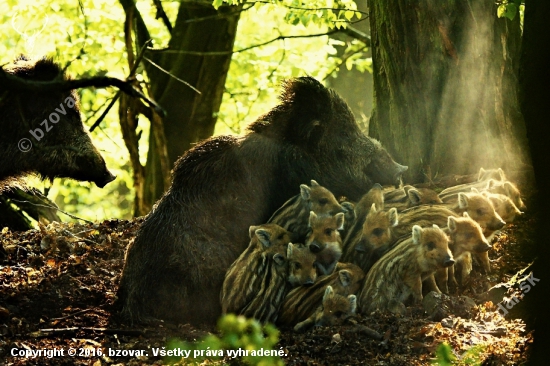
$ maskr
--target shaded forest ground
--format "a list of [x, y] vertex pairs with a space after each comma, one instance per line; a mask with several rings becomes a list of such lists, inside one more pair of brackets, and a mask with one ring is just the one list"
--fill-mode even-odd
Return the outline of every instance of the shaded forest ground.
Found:
[[[1, 231], [0, 236], [0, 305], [6, 309], [0, 312], [0, 359], [7, 365], [50, 365], [161, 364], [162, 358], [153, 356], [151, 349], [164, 347], [169, 339], [178, 338], [193, 341], [206, 335], [215, 329], [197, 329], [190, 326], [161, 323], [145, 327], [131, 327], [120, 322], [114, 315], [113, 304], [123, 263], [124, 251], [144, 218], [139, 218], [131, 221], [110, 220], [95, 224], [53, 224], [25, 232]], [[529, 264], [532, 259], [521, 257], [520, 246], [533, 246], [535, 212], [527, 210], [526, 214], [505, 228], [497, 238], [490, 253], [493, 269], [489, 277], [474, 271], [470, 285], [461, 293], [475, 300], [477, 306], [471, 309], [455, 295], [446, 305], [448, 312], [442, 319], [431, 320], [421, 307], [411, 307], [406, 317], [375, 313], [358, 317], [343, 327], [317, 328], [301, 335], [282, 328], [279, 345], [288, 355], [284, 361], [290, 365], [421, 365], [430, 363], [440, 342], [449, 342], [457, 356], [474, 346], [485, 365], [514, 365], [526, 362], [533, 335], [520, 319], [502, 318], [496, 311], [496, 306], [481, 294], [495, 284], [509, 281], [516, 272]], [[20, 350], [63, 349], [66, 357], [36, 358], [12, 356], [13, 348]], [[106, 353], [109, 348], [116, 350], [144, 350], [149, 355], [119, 357], [93, 355], [98, 348]], [[374, 340], [365, 334], [365, 325], [383, 336], [383, 340]], [[67, 357], [69, 347], [78, 351], [77, 356]], [[238, 364], [236, 360], [226, 359], [227, 363]], [[509, 314], [520, 308], [521, 302]], [[532, 207], [528, 198], [526, 204]]]

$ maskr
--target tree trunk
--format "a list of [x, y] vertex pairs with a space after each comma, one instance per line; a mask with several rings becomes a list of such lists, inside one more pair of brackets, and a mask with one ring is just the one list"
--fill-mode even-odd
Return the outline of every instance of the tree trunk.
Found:
[[546, 227], [546, 221], [550, 214], [550, 196], [547, 192], [550, 185], [550, 176], [547, 171], [550, 164], [550, 153], [548, 139], [550, 135], [549, 112], [550, 90], [550, 3], [546, 0], [527, 0], [525, 5], [524, 32], [522, 48], [520, 72], [520, 94], [521, 108], [524, 116], [528, 139], [533, 160], [534, 173], [539, 193], [532, 199], [528, 210], [533, 210], [533, 217], [536, 217], [537, 236], [532, 240], [536, 243], [533, 248], [526, 246], [522, 249], [525, 258], [537, 257], [533, 269], [533, 276], [540, 280], [525, 296], [520, 305], [527, 307], [521, 317], [528, 324], [528, 331], [535, 327], [534, 345], [529, 365], [540, 365], [548, 363], [548, 345], [550, 341], [550, 334], [547, 330], [550, 326], [550, 315], [548, 308], [547, 296], [550, 291], [550, 248], [548, 244], [548, 231]]
[[[160, 66], [178, 78], [184, 80], [200, 91], [200, 94], [181, 82], [157, 69], [150, 71], [151, 87], [154, 99], [167, 110], [167, 115], [164, 121], [164, 129], [170, 166], [195, 143], [212, 135], [221, 103], [239, 18], [239, 7], [221, 7], [216, 11], [212, 6], [211, 1], [201, 2], [182, 2], [178, 14], [169, 45], [170, 49], [184, 51], [180, 54], [164, 53], [157, 59]], [[164, 192], [160, 164], [156, 152], [157, 146], [152, 129], [149, 139], [149, 152], [146, 166], [145, 201], [151, 206]], [[185, 53], [189, 51], [196, 52], [222, 52], [217, 55], [200, 55]]]
[[430, 180], [439, 175], [472, 173], [482, 167], [501, 167], [506, 171], [523, 169], [529, 162], [526, 146], [525, 130], [517, 100], [517, 74], [521, 33], [518, 15], [512, 22], [506, 18], [498, 18], [495, 2], [444, 0], [370, 0], [370, 13], [375, 96], [373, 114], [370, 121], [370, 135], [380, 140], [399, 162], [410, 166], [405, 179], [411, 182]]

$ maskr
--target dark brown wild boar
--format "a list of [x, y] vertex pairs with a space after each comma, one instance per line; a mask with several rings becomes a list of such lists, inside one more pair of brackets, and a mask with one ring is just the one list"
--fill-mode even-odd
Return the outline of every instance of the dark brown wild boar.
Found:
[[293, 197], [286, 202], [278, 209], [273, 214], [269, 219], [268, 223], [276, 224], [286, 229], [292, 233], [292, 240], [303, 242], [308, 234], [310, 212], [312, 211], [321, 216], [329, 215], [334, 215], [337, 213], [346, 211], [346, 209], [340, 205], [332, 193], [327, 189], [319, 185], [315, 180], [311, 180], [311, 187], [304, 184], [300, 185], [300, 194]]
[[293, 289], [286, 296], [283, 303], [278, 320], [278, 325], [292, 326], [306, 319], [312, 315], [322, 301], [323, 296], [327, 286], [331, 286], [336, 294], [346, 296], [357, 293], [361, 288], [364, 277], [364, 273], [358, 266], [348, 263], [338, 263], [335, 272], [328, 276], [322, 276], [311, 286], [300, 286]]
[[357, 305], [357, 300], [356, 295], [343, 296], [335, 293], [331, 286], [327, 286], [322, 301], [322, 303], [310, 317], [302, 322], [298, 323], [293, 329], [297, 332], [303, 332], [314, 326], [330, 326], [339, 325], [349, 318], [355, 316]]
[[310, 233], [305, 243], [316, 256], [316, 262], [319, 275], [328, 275], [332, 273], [336, 265], [342, 254], [342, 241], [338, 230], [343, 230], [344, 222], [344, 213], [339, 213], [333, 216], [324, 216], [318, 217], [316, 213], [311, 210], [309, 219]]
[[226, 136], [213, 137], [196, 145], [175, 163], [171, 188], [157, 203], [140, 228], [134, 241], [127, 250], [118, 293], [122, 315], [132, 322], [156, 318], [179, 322], [214, 324], [221, 313], [219, 296], [227, 269], [245, 249], [249, 241], [247, 233], [249, 226], [267, 222], [272, 213], [295, 194], [296, 187], [314, 179], [338, 197], [345, 196], [355, 202], [376, 182], [383, 184], [395, 184], [407, 168], [396, 163], [379, 143], [361, 132], [347, 104], [333, 91], [326, 88], [313, 78], [305, 77], [285, 82], [280, 104], [248, 127], [246, 135], [240, 137]]
[[266, 224], [258, 226], [250, 226], [249, 231], [250, 243], [246, 250], [241, 254], [228, 270], [224, 281], [220, 297], [222, 308], [222, 313], [239, 313], [254, 297], [260, 291], [261, 281], [267, 269], [267, 265], [270, 261], [268, 258], [278, 254], [286, 256], [287, 246], [290, 241], [290, 233], [286, 230], [275, 224]]
[[316, 278], [315, 256], [304, 244], [296, 244], [288, 243], [286, 258], [282, 255], [278, 253], [272, 256], [267, 256], [267, 268], [261, 280], [260, 288], [253, 298], [244, 308], [240, 313], [248, 318], [254, 318], [263, 323], [271, 322], [276, 323], [280, 308], [285, 297], [292, 287], [313, 284]]
[[[3, 91], [0, 86], [0, 124], [2, 131], [0, 135], [0, 149], [3, 155], [0, 159], [0, 191], [16, 181], [18, 177], [28, 174], [36, 174], [43, 178], [63, 177], [93, 182], [99, 187], [103, 187], [116, 178], [108, 170], [104, 160], [92, 143], [89, 135], [84, 129], [80, 114], [78, 96], [75, 91], [42, 93], [27, 91]], [[67, 80], [68, 79], [61, 67], [50, 59], [31, 60], [21, 56], [12, 64], [2, 67], [7, 74], [34, 81], [51, 81], [57, 79]]]
[[[361, 230], [356, 235], [348, 235], [344, 244], [344, 249], [342, 261], [356, 264], [366, 273], [369, 271], [373, 264], [385, 254], [389, 249], [389, 245], [394, 241], [395, 237], [393, 229], [399, 222], [397, 210], [393, 208], [387, 211], [376, 209], [376, 205], [373, 203], [365, 220]], [[353, 234], [355, 231], [349, 233]]]
[[422, 281], [432, 275], [437, 269], [454, 265], [454, 260], [448, 245], [448, 236], [436, 225], [430, 228], [425, 228], [415, 225], [412, 230], [412, 236], [408, 239], [403, 241], [377, 261], [367, 274], [359, 300], [360, 310], [364, 315], [376, 310], [390, 310], [398, 312], [402, 312], [404, 308], [404, 303], [411, 295], [416, 303], [420, 303], [422, 299]]

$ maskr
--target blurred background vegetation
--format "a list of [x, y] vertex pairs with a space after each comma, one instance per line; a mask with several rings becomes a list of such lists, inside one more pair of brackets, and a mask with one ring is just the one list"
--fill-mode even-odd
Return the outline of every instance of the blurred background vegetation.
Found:
[[[277, 102], [282, 80], [299, 76], [309, 75], [322, 80], [334, 80], [340, 69], [355, 69], [362, 73], [370, 70], [371, 61], [365, 45], [353, 39], [342, 40], [325, 35], [310, 37], [293, 37], [326, 33], [348, 21], [365, 24], [369, 22], [364, 13], [349, 11], [333, 12], [327, 8], [356, 9], [355, 2], [348, 0], [336, 4], [330, 0], [311, 1], [310, 10], [292, 6], [292, 2], [281, 2], [277, 5], [267, 2], [245, 3], [238, 25], [234, 50], [250, 49], [246, 51], [233, 53], [214, 134], [241, 134], [246, 125], [271, 109]], [[124, 35], [125, 12], [119, 2], [83, 0], [76, 2], [8, 0], [0, 3], [0, 33], [4, 35], [0, 44], [0, 64], [8, 64], [21, 53], [36, 58], [48, 56], [67, 67], [67, 72], [74, 78], [107, 75], [124, 79], [129, 73]], [[52, 183], [29, 177], [28, 184], [41, 190], [63, 210], [89, 220], [102, 220], [110, 218], [128, 219], [132, 217], [135, 193], [132, 178], [132, 166], [120, 129], [118, 109], [115, 105], [97, 129], [91, 133], [93, 141], [104, 157], [110, 169], [118, 178], [101, 190], [93, 184], [66, 179], [57, 179]], [[117, 92], [115, 88], [99, 89], [89, 88], [79, 90], [83, 122], [87, 130], [97, 120]], [[157, 48], [167, 47], [171, 35], [161, 19], [156, 19], [157, 9], [152, 0], [136, 1], [136, 5]], [[140, 163], [145, 166], [147, 158], [150, 122], [142, 118], [138, 125]], [[175, 24], [180, 1], [163, 1], [162, 5], [171, 23]], [[137, 71], [137, 79], [143, 82], [143, 64]], [[255, 47], [282, 35], [289, 37]], [[61, 220], [68, 221], [73, 219], [60, 213]]]

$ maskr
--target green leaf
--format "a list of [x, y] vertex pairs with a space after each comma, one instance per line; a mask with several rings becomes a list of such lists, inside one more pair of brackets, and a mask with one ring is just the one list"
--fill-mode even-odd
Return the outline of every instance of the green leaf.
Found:
[[216, 10], [217, 9], [223, 4], [223, 0], [214, 0], [213, 2], [213, 6]]
[[513, 20], [515, 17], [518, 11], [518, 7], [516, 4], [512, 3], [508, 3], [506, 6], [505, 15], [508, 19]]
[[344, 14], [345, 18], [349, 21], [352, 19], [355, 14], [355, 12], [350, 10], [346, 10]]

